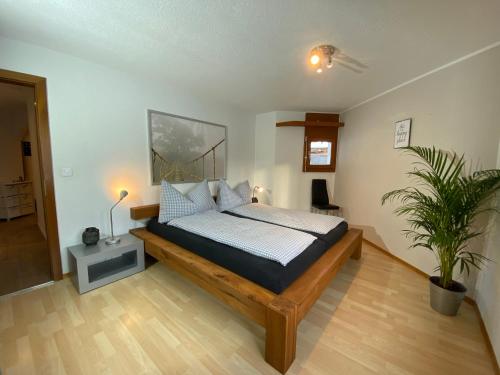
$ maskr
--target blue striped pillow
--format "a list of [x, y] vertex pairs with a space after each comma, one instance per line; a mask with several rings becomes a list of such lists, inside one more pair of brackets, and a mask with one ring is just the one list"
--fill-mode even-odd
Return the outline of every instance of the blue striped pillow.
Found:
[[205, 178], [205, 180], [197, 184], [192, 190], [187, 193], [187, 197], [196, 205], [198, 212], [202, 212], [207, 210], [216, 209], [217, 206], [212, 196], [208, 184], [208, 182]]
[[234, 191], [230, 187], [225, 181], [221, 179], [218, 184], [217, 205], [218, 212], [222, 212], [245, 204], [242, 198]]
[[160, 199], [160, 210], [158, 220], [159, 223], [166, 223], [175, 218], [191, 215], [196, 213], [197, 209], [196, 205], [170, 184], [164, 180], [161, 182]]
[[246, 181], [242, 182], [235, 186], [234, 191], [242, 198], [244, 203], [248, 204], [252, 202], [252, 194], [250, 185], [247, 179]]

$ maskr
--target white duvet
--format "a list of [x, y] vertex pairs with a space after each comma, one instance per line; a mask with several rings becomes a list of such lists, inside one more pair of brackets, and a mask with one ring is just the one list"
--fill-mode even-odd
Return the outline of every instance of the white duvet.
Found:
[[230, 212], [253, 219], [275, 224], [290, 228], [321, 234], [325, 234], [339, 225], [344, 219], [339, 217], [327, 215], [316, 214], [303, 211], [273, 207], [265, 204], [252, 203], [240, 206], [230, 210]]
[[167, 224], [233, 247], [261, 257], [276, 261], [285, 266], [308, 247], [316, 238], [309, 234], [280, 226], [270, 224], [220, 213], [213, 210], [174, 219]]

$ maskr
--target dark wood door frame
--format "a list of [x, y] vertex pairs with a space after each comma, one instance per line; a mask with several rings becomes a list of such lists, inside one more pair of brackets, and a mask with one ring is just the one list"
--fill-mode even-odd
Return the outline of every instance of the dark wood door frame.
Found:
[[36, 127], [37, 131], [39, 162], [42, 186], [47, 238], [51, 268], [51, 275], [53, 280], [58, 280], [62, 279], [62, 272], [56, 208], [50, 138], [47, 102], [46, 79], [42, 77], [11, 71], [0, 69], [0, 82], [15, 84], [32, 87], [34, 88], [35, 100]]

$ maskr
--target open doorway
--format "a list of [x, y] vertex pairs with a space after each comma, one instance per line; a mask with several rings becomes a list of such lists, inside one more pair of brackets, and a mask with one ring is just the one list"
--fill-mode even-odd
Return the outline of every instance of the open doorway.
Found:
[[[52, 175], [46, 106], [45, 82], [44, 78], [0, 70], [0, 295], [5, 295], [61, 278], [60, 254], [53, 192]], [[50, 182], [48, 190], [46, 181]]]

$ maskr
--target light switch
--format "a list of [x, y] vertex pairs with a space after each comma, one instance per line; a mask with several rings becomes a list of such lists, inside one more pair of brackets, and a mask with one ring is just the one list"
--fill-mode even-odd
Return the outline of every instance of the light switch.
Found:
[[71, 167], [65, 167], [61, 168], [61, 173], [62, 177], [69, 177], [73, 176], [73, 171]]

